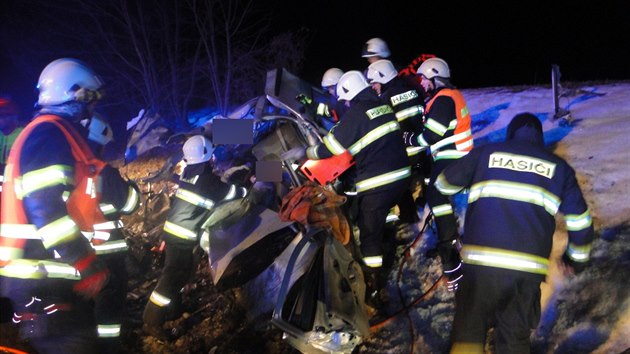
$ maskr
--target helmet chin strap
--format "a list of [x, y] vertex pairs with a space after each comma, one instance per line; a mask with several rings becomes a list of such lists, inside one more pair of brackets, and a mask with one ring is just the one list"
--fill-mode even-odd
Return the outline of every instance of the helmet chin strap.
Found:
[[41, 114], [54, 114], [77, 123], [84, 119], [89, 119], [92, 115], [92, 109], [89, 107], [90, 105], [84, 102], [74, 101], [70, 101], [58, 105], [46, 106], [41, 107], [38, 113]]

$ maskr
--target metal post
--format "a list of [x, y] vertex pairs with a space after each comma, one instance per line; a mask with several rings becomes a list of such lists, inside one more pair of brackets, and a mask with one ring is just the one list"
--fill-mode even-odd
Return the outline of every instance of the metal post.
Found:
[[562, 108], [560, 106], [561, 87], [560, 82], [561, 75], [559, 67], [557, 64], [552, 64], [552, 90], [554, 109], [554, 120], [561, 119], [561, 124], [569, 124], [571, 119], [569, 111]]

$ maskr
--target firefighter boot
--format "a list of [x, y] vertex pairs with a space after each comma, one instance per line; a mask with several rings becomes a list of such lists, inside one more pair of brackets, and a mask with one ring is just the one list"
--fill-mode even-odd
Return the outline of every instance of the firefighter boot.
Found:
[[385, 289], [386, 281], [386, 276], [382, 268], [378, 268], [364, 267], [363, 271], [366, 284], [365, 304], [372, 309], [367, 310], [371, 318], [377, 320], [386, 317], [387, 298]]
[[161, 341], [167, 341], [171, 340], [170, 333], [164, 329], [164, 324], [166, 319], [167, 313], [166, 308], [158, 306], [150, 301], [146, 306], [143, 315], [143, 321], [144, 323], [142, 328], [145, 333], [152, 336]]

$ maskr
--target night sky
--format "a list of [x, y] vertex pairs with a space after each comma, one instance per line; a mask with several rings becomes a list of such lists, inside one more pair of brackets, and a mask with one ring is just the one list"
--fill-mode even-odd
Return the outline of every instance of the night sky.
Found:
[[[618, 80], [630, 80], [630, 1], [598, 2], [558, 1], [436, 1], [372, 1], [312, 0], [308, 1], [258, 0], [254, 4], [265, 7], [260, 11], [272, 20], [272, 33], [281, 33], [291, 30], [305, 29], [308, 39], [305, 59], [300, 76], [318, 87], [324, 71], [331, 67], [364, 70], [368, 63], [359, 55], [366, 40], [373, 37], [380, 37], [387, 41], [392, 52], [391, 61], [403, 67], [420, 53], [433, 53], [450, 63], [453, 83], [461, 88], [521, 85], [545, 85], [550, 83], [551, 64], [559, 64], [563, 81]], [[9, 59], [15, 50], [10, 42], [0, 43], [0, 91], [18, 97], [22, 106], [31, 105], [35, 97], [34, 84], [42, 68], [40, 63], [29, 70], [13, 67]], [[9, 4], [14, 1], [3, 0], [0, 6], [0, 31], [3, 16], [33, 16], [28, 13], [13, 13]], [[14, 40], [21, 41], [39, 34], [34, 31]], [[33, 5], [32, 12], [36, 13], [37, 7]]]
[[391, 60], [400, 65], [406, 65], [420, 53], [433, 53], [449, 62], [454, 83], [463, 88], [550, 83], [551, 64], [559, 64], [564, 79], [574, 81], [617, 79], [630, 79], [630, 6], [628, 1], [506, 1], [342, 1], [282, 1], [284, 10], [278, 10], [277, 17], [283, 17], [274, 25], [281, 29], [307, 27], [313, 36], [304, 67], [304, 76], [317, 84], [326, 68], [337, 66], [344, 70], [364, 69], [367, 64], [360, 54], [363, 45], [368, 38], [381, 37], [388, 43], [392, 52]]

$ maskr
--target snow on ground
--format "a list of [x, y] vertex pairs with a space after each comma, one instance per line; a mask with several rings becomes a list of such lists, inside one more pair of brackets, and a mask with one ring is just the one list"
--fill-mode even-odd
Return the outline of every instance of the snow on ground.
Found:
[[[567, 160], [576, 170], [579, 182], [591, 211], [597, 233], [630, 221], [630, 154], [626, 148], [630, 139], [630, 83], [608, 83], [604, 84], [572, 84], [562, 90], [560, 107], [570, 111], [570, 124], [555, 118], [552, 91], [550, 87], [506, 87], [471, 89], [462, 90], [472, 115], [475, 145], [504, 140], [507, 125], [516, 114], [527, 111], [535, 114], [542, 120], [546, 144], [550, 149]], [[542, 295], [543, 322], [533, 339], [534, 350], [538, 353], [619, 353], [630, 347], [630, 293], [627, 286], [615, 281], [630, 275], [625, 269], [630, 257], [630, 236], [628, 227], [619, 231], [614, 242], [597, 241], [595, 245], [593, 267], [576, 277], [566, 278], [559, 273], [556, 263], [566, 247], [567, 235], [562, 219], [559, 215], [554, 240], [551, 272], [546, 282], [541, 285]], [[439, 261], [424, 257], [425, 252], [435, 240], [434, 232], [430, 229], [409, 249], [410, 254], [404, 257], [403, 266], [391, 272], [388, 287], [394, 310], [409, 304], [420, 296], [425, 296], [408, 310], [380, 325], [359, 349], [361, 353], [399, 352], [428, 353], [447, 351], [453, 310], [453, 299], [442, 284], [432, 288], [440, 271]]]
[[[561, 107], [570, 111], [572, 124], [566, 125], [555, 119], [551, 87], [499, 87], [462, 90], [472, 114], [475, 145], [504, 140], [506, 127], [514, 115], [526, 111], [536, 114], [543, 122], [546, 144], [575, 168], [582, 189], [593, 216], [598, 236], [606, 229], [625, 223], [630, 224], [630, 154], [627, 149], [630, 133], [630, 83], [579, 83], [566, 85], [560, 102]], [[630, 271], [630, 226], [623, 228], [609, 241], [598, 240], [595, 245], [593, 266], [576, 277], [568, 278], [561, 276], [554, 263], [565, 249], [567, 234], [559, 217], [558, 228], [554, 238], [551, 273], [546, 282], [542, 284], [542, 324], [536, 331], [533, 342], [536, 353], [620, 353], [630, 346], [630, 287], [626, 286]], [[292, 352], [278, 331], [264, 322], [264, 316], [257, 316], [263, 323], [250, 324], [253, 315], [265, 309], [268, 304], [259, 301], [254, 307], [225, 306], [232, 293], [219, 294], [208, 283], [207, 270], [201, 269], [185, 293], [191, 317], [176, 323], [186, 323], [183, 335], [174, 343], [159, 343], [142, 333], [139, 321], [148, 293], [153, 286], [159, 266], [137, 278], [130, 292], [130, 326], [132, 330], [125, 338], [125, 352], [170, 353], [191, 352], [252, 353], [285, 353]], [[371, 335], [356, 349], [357, 353], [442, 353], [447, 351], [454, 307], [454, 297], [439, 280], [441, 272], [439, 259], [426, 257], [426, 252], [435, 242], [434, 232], [430, 229], [412, 244], [397, 245], [399, 260], [392, 269], [389, 280], [390, 311], [399, 313], [380, 325], [372, 328]], [[145, 221], [141, 230], [134, 230], [131, 241], [140, 243], [140, 259], [146, 260], [147, 240], [156, 243], [160, 223], [146, 223], [146, 217], [138, 216]], [[261, 286], [252, 286], [251, 295], [246, 287], [234, 293], [234, 298], [242, 305], [247, 298], [261, 298]], [[408, 230], [397, 234], [398, 239], [413, 240], [415, 235]], [[136, 165], [142, 175], [147, 174], [148, 163]], [[151, 202], [147, 204], [149, 214], [155, 215]], [[272, 273], [276, 282], [282, 274]]]
[[[473, 132], [476, 145], [504, 139], [506, 127], [514, 115], [526, 111], [536, 114], [542, 120], [547, 144], [574, 167], [593, 216], [598, 235], [608, 228], [630, 222], [630, 154], [627, 149], [630, 138], [630, 83], [582, 83], [566, 85], [560, 105], [571, 112], [572, 124], [564, 125], [555, 118], [551, 87], [500, 87], [462, 90], [473, 117]], [[630, 226], [618, 232], [621, 236], [608, 241], [597, 240], [593, 267], [576, 277], [564, 279], [553, 264], [547, 282], [542, 284], [543, 326], [537, 329], [534, 341], [535, 353], [620, 353], [630, 346], [630, 287], [626, 286], [630, 270]], [[247, 298], [247, 287], [234, 293], [219, 294], [208, 283], [207, 269], [201, 269], [185, 293], [191, 317], [180, 321], [186, 324], [184, 334], [174, 343], [159, 343], [147, 336], [139, 329], [141, 311], [160, 266], [135, 281], [130, 293], [135, 300], [130, 301], [131, 332], [125, 339], [127, 352], [165, 353], [204, 352], [239, 353], [287, 353], [292, 351], [276, 330], [264, 323], [248, 324], [256, 310], [265, 309], [265, 303], [259, 302], [255, 308], [232, 306], [232, 296], [241, 303]], [[357, 353], [442, 353], [447, 351], [454, 307], [453, 294], [448, 292], [444, 284], [438, 281], [441, 271], [439, 259], [424, 256], [436, 240], [430, 228], [412, 244], [398, 245], [397, 250], [400, 261], [393, 267], [389, 280], [390, 309], [398, 314], [379, 326], [373, 327], [371, 334], [357, 349]], [[558, 217], [558, 228], [554, 238], [553, 260], [558, 260], [566, 245], [566, 230]], [[142, 229], [131, 233], [145, 235], [133, 238], [146, 248], [146, 234], [156, 239], [159, 223], [145, 223]], [[399, 239], [413, 240], [415, 235], [407, 231], [396, 234]], [[254, 286], [250, 297], [261, 298], [261, 286]], [[139, 172], [146, 174], [148, 164], [139, 164]], [[158, 215], [148, 202], [148, 214]], [[282, 275], [274, 272], [273, 277], [280, 279]], [[139, 259], [154, 258], [140, 255]]]
[[[627, 148], [630, 144], [630, 83], [610, 83], [606, 84], [573, 84], [571, 89], [565, 88], [560, 103], [561, 107], [570, 111], [572, 124], [566, 127], [561, 126], [558, 121], [553, 119], [554, 110], [551, 89], [537, 87], [525, 88], [519, 92], [513, 88], [503, 88], [463, 90], [475, 122], [488, 122], [487, 126], [475, 135], [478, 141], [488, 137], [495, 139], [504, 134], [505, 128], [514, 115], [523, 111], [528, 111], [537, 115], [543, 122], [546, 142], [553, 145], [554, 152], [567, 160], [576, 171], [579, 182], [592, 214], [596, 230], [601, 231], [630, 221], [630, 152]], [[626, 312], [612, 334], [610, 341], [618, 344], [617, 349], [630, 348], [630, 311]], [[559, 291], [566, 282], [554, 268], [547, 282], [542, 284], [542, 304], [544, 309], [554, 291]], [[558, 223], [558, 230], [554, 238], [554, 249], [551, 257], [559, 257], [563, 251], [566, 244], [566, 234], [562, 223]]]
[[[542, 284], [543, 323], [534, 334], [535, 353], [620, 353], [630, 347], [630, 288], [626, 285], [630, 274], [630, 163], [630, 82], [624, 83], [579, 83], [566, 85], [560, 105], [571, 112], [572, 124], [564, 125], [553, 118], [554, 108], [551, 87], [499, 87], [462, 90], [472, 114], [475, 145], [504, 140], [506, 127], [514, 115], [526, 111], [536, 114], [542, 121], [547, 145], [573, 166], [593, 216], [596, 232], [600, 235], [607, 229], [626, 223], [607, 241], [597, 240], [593, 254], [593, 266], [576, 277], [564, 278], [553, 264], [547, 282]], [[141, 313], [161, 267], [161, 257], [154, 249], [159, 243], [159, 232], [168, 206], [167, 187], [161, 182], [144, 185], [152, 188], [141, 210], [125, 222], [131, 248], [130, 287], [128, 297], [128, 319], [123, 336], [123, 353], [290, 353], [294, 352], [281, 337], [281, 332], [265, 323], [250, 323], [252, 310], [234, 305], [247, 293], [240, 291], [219, 293], [210, 283], [207, 268], [202, 264], [195, 277], [185, 289], [186, 315], [174, 322], [180, 338], [170, 343], [158, 342], [141, 331]], [[398, 245], [397, 250], [400, 259], [391, 272], [388, 287], [392, 311], [399, 311], [397, 316], [372, 329], [371, 335], [356, 349], [357, 353], [442, 353], [447, 351], [454, 307], [453, 296], [440, 281], [441, 267], [439, 259], [424, 256], [436, 240], [430, 229], [412, 244]], [[163, 165], [168, 155], [125, 166], [123, 173], [130, 178], [144, 178]], [[558, 259], [566, 246], [566, 232], [559, 217], [551, 261]], [[397, 239], [414, 240], [414, 233], [398, 231]], [[261, 287], [256, 287], [253, 294], [260, 298]]]
[[474, 127], [480, 130], [473, 132], [478, 143], [503, 139], [506, 126], [515, 114], [526, 111], [534, 113], [543, 121], [546, 143], [553, 146], [553, 150], [568, 161], [574, 168], [595, 219], [595, 228], [612, 227], [630, 218], [630, 166], [630, 150], [625, 148], [630, 142], [630, 83], [612, 83], [585, 85], [574, 84], [575, 88], [563, 90], [564, 96], [560, 101], [561, 107], [569, 110], [573, 121], [572, 125], [565, 127], [560, 125], [558, 120], [553, 119], [554, 110], [551, 89], [543, 87], [499, 88], [491, 88], [464, 90], [464, 95], [473, 116]]

